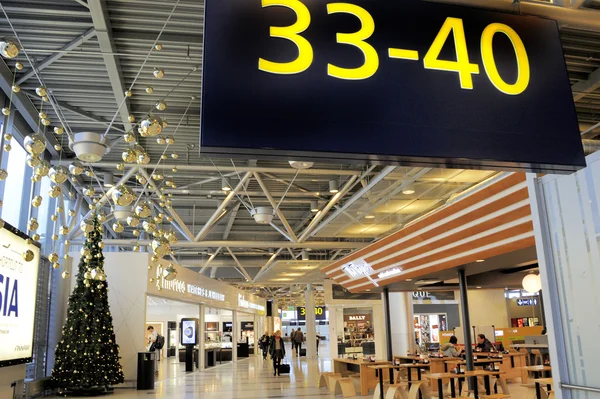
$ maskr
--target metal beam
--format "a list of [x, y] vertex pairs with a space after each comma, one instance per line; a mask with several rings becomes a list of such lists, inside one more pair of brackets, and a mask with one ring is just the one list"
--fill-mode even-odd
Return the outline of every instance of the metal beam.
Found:
[[[92, 121], [97, 122], [105, 126], [110, 126], [110, 121], [104, 119], [97, 116], [90, 112], [84, 110], [80, 108], [61, 101], [56, 101], [56, 104], [60, 107], [66, 110], [76, 114], [84, 117]], [[111, 128], [122, 133], [126, 132], [124, 129], [120, 128], [113, 124]]]
[[[0, 87], [9, 98], [11, 97], [14, 105], [29, 126], [32, 132], [38, 132], [39, 113], [38, 110], [24, 92], [14, 93], [12, 92], [12, 88], [14, 76], [2, 58], [0, 65]], [[53, 157], [58, 157], [59, 153], [53, 147], [59, 143], [54, 136], [54, 135], [43, 129], [44, 135], [46, 138], [46, 148]]]
[[[576, 101], [580, 100], [587, 95], [593, 92], [600, 87], [600, 67], [589, 74], [588, 79], [583, 81], [580, 81], [572, 85], [573, 98], [575, 102]], [[598, 17], [600, 20], [600, 15]]]
[[[61, 47], [60, 51], [49, 56], [40, 62], [36, 63], [35, 67], [39, 73], [40, 72], [53, 63], [67, 54], [67, 52], [72, 50], [76, 48], [84, 43], [96, 35], [95, 28], [90, 28], [82, 34], [65, 45]], [[19, 85], [35, 75], [35, 72], [32, 68], [17, 80], [16, 84]]]
[[231, 211], [229, 218], [224, 231], [222, 237], [223, 240], [227, 240], [228, 238], [238, 213], [241, 203], [238, 202], [233, 208]]
[[74, 0], [74, 1], [87, 8], [89, 8], [88, 4], [83, 0]]
[[[135, 173], [138, 169], [138, 166], [133, 166], [130, 170], [126, 172], [120, 180], [115, 184], [100, 198], [96, 204], [97, 209], [103, 205], [103, 204], [110, 200], [111, 196], [114, 191], [118, 186], [127, 182]], [[91, 216], [95, 211], [91, 210], [84, 216], [84, 220]]]
[[133, 127], [132, 123], [128, 120], [130, 113], [129, 104], [125, 97], [126, 85], [125, 87], [120, 61], [117, 55], [114, 55], [117, 51], [112, 35], [112, 28], [105, 0], [89, 0], [88, 5], [102, 54], [117, 105], [123, 104], [118, 111], [126, 131], [130, 131]]
[[252, 281], [254, 282], [263, 274], [268, 270], [271, 265], [283, 250], [284, 248], [285, 247], [280, 247], [269, 259], [263, 267], [261, 268]]
[[223, 212], [231, 201], [236, 195], [236, 191], [237, 192], [243, 189], [246, 182], [250, 177], [252, 173], [247, 172], [242, 179], [235, 188], [225, 198], [217, 208], [217, 209], [197, 235], [196, 234], [195, 241], [197, 242], [204, 238], [212, 228], [216, 220], [221, 217]]
[[209, 258], [205, 263], [199, 272], [199, 273], [203, 273], [211, 262], [212, 262], [219, 253], [221, 251], [222, 247], [218, 247], [217, 249]]
[[[207, 241], [193, 242], [181, 241], [176, 244], [170, 244], [174, 248], [212, 248], [219, 247], [242, 248], [272, 248], [283, 249], [289, 247], [295, 249], [304, 249], [308, 248], [315, 249], [359, 249], [368, 246], [371, 242], [324, 241], [314, 241], [299, 243], [294, 243], [283, 241]], [[107, 245], [134, 246], [133, 245], [147, 246], [151, 244], [151, 240], [140, 240], [131, 238], [129, 239], [120, 239], [108, 240], [104, 243]], [[80, 245], [81, 243], [73, 245]]]
[[233, 172], [209, 178], [199, 181], [195, 182], [182, 186], [178, 187], [178, 189], [189, 189], [189, 188], [220, 180], [224, 177], [228, 177], [235, 176], [238, 174], [236, 172]]
[[278, 226], [274, 223], [272, 221], [269, 225], [272, 227], [279, 233], [287, 240], [291, 242], [298, 242], [297, 238], [293, 238], [290, 236], [283, 230]]
[[248, 281], [252, 280], [250, 276], [242, 265], [237, 257], [231, 250], [228, 246], [226, 249], [228, 249], [227, 250], [239, 268], [240, 273], [245, 277], [247, 281]]
[[[171, 42], [175, 45], [184, 46], [188, 44], [196, 44], [202, 47], [203, 41], [203, 35], [178, 34], [163, 32], [160, 37], [160, 41], [162, 44]], [[128, 42], [143, 41], [153, 43], [156, 39], [156, 33], [140, 31], [122, 31], [117, 29], [113, 29], [113, 38], [116, 40], [124, 40]]]
[[269, 192], [260, 175], [256, 172], [254, 172], [254, 178], [259, 184], [266, 197], [273, 208], [276, 214], [282, 223], [284, 227], [288, 234], [287, 237], [293, 242], [297, 242], [298, 240], [292, 228], [283, 214], [283, 213]]

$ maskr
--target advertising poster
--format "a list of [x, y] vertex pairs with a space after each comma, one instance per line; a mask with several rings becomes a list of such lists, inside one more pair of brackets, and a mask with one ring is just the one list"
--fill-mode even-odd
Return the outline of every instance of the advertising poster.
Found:
[[182, 345], [195, 345], [197, 342], [197, 338], [196, 340], [197, 335], [196, 333], [197, 323], [195, 319], [182, 319], [182, 324], [181, 328], [182, 334], [182, 339], [181, 341]]

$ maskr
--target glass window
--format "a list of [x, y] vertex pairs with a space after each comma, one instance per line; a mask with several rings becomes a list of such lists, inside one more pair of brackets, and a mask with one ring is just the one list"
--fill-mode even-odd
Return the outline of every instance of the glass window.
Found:
[[[5, 182], [4, 199], [2, 209], [2, 219], [14, 226], [23, 230], [24, 226], [19, 226], [25, 176], [26, 160], [26, 152], [14, 138], [11, 141], [12, 150], [8, 154], [8, 164], [7, 168], [8, 176]], [[23, 211], [27, 211], [28, 207], [24, 207]]]

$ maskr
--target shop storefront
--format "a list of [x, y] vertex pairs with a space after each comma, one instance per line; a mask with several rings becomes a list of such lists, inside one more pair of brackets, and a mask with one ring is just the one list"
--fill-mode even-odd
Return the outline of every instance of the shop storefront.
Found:
[[442, 332], [451, 331], [460, 326], [460, 317], [458, 301], [455, 299], [455, 291], [429, 291], [419, 290], [411, 293], [413, 316], [414, 339], [416, 344], [420, 346], [425, 345], [438, 344], [445, 341]]
[[[284, 337], [289, 337], [292, 331], [300, 328], [302, 332], [306, 334], [306, 308], [289, 306], [283, 309], [281, 313], [281, 330]], [[329, 340], [329, 312], [325, 306], [315, 306], [314, 310], [315, 314], [315, 328], [320, 340]]]

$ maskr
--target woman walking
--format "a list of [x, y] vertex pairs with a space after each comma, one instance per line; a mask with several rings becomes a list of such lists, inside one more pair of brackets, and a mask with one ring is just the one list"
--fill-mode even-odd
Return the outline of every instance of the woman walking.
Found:
[[271, 340], [269, 348], [269, 353], [273, 361], [274, 372], [274, 376], [280, 375], [279, 366], [281, 365], [281, 361], [285, 356], [285, 348], [283, 340], [281, 337], [281, 331], [277, 330]]

